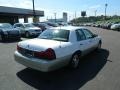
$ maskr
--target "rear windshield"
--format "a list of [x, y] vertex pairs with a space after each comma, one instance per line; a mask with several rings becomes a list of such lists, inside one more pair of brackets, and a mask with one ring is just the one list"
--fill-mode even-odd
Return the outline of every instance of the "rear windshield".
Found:
[[52, 40], [61, 41], [68, 42], [69, 38], [69, 30], [65, 30], [59, 29], [55, 30], [51, 29], [47, 29], [49, 30], [46, 30], [40, 34], [41, 35], [37, 38], [43, 39], [47, 39]]

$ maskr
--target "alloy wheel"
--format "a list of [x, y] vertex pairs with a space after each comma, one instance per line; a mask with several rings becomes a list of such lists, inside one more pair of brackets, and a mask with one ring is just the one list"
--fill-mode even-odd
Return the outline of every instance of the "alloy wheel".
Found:
[[28, 38], [30, 36], [29, 32], [26, 32], [25, 36]]
[[79, 57], [76, 53], [75, 55], [73, 55], [71, 63], [71, 65], [73, 68], [77, 68], [79, 64]]

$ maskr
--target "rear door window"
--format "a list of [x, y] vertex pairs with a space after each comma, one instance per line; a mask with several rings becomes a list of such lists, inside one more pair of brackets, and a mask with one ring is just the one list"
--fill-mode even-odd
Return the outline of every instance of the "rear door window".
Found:
[[89, 30], [85, 29], [81, 30], [83, 31], [86, 37], [86, 39], [89, 39], [93, 37], [93, 35]]
[[77, 41], [85, 40], [86, 39], [85, 35], [82, 30], [78, 29], [80, 30], [76, 30], [76, 33]]

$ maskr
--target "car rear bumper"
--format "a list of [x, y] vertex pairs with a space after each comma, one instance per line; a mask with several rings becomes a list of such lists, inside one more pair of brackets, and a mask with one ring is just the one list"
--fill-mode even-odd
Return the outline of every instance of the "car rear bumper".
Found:
[[14, 53], [15, 62], [16, 61], [21, 64], [27, 67], [29, 67], [43, 72], [47, 72], [55, 70], [67, 65], [68, 63], [69, 65], [70, 56], [68, 56], [54, 60], [48, 60], [50, 61], [46, 60], [38, 59], [24, 56], [17, 51]]

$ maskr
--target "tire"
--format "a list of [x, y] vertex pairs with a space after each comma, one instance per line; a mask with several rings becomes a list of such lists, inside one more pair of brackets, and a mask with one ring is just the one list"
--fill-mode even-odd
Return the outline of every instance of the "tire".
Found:
[[28, 32], [26, 32], [25, 35], [26, 38], [29, 38], [30, 37], [30, 33]]
[[79, 59], [80, 61], [79, 54], [75, 53], [72, 57], [71, 59], [70, 66], [70, 67], [74, 69], [78, 68], [79, 64]]
[[0, 41], [4, 41], [4, 39], [2, 35], [0, 33]]
[[101, 45], [102, 45], [101, 41], [100, 41], [96, 49], [96, 51], [100, 51], [101, 49]]

